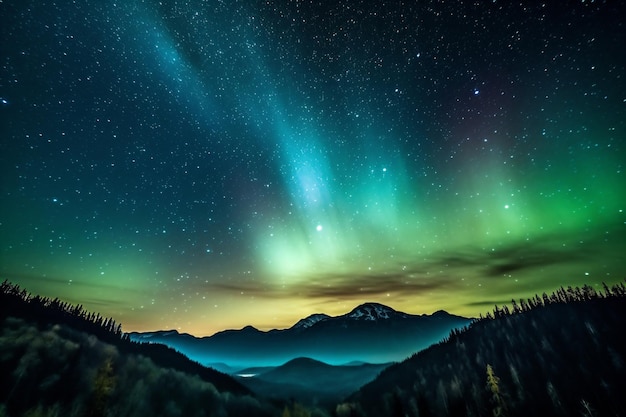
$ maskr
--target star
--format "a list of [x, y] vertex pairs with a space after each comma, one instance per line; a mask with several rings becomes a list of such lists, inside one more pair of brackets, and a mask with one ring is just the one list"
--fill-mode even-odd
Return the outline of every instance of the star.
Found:
[[[318, 2], [289, 6], [290, 2], [216, 2], [213, 7], [183, 7], [186, 2], [117, 2], [114, 8], [92, 2], [78, 10], [69, 2], [42, 1], [37, 12], [30, 2], [12, 1], [14, 18], [3, 21], [3, 64], [0, 68], [0, 179], [0, 273], [30, 291], [76, 303], [105, 316], [121, 317], [125, 330], [154, 330], [169, 326], [203, 336], [226, 328], [286, 326], [314, 312], [343, 314], [340, 308], [380, 299], [400, 310], [418, 314], [441, 310], [477, 317], [491, 300], [520, 298], [553, 291], [555, 285], [611, 284], [623, 277], [625, 182], [623, 164], [626, 79], [618, 69], [625, 67], [622, 40], [606, 27], [620, 27], [626, 6], [623, 2], [578, 2], [564, 14], [558, 5], [476, 2], [470, 13], [447, 2], [416, 2], [410, 7], [381, 2]], [[520, 283], [488, 280], [511, 264]], [[593, 250], [594, 256], [581, 258], [578, 254]], [[472, 48], [467, 48], [467, 33], [472, 33]]]

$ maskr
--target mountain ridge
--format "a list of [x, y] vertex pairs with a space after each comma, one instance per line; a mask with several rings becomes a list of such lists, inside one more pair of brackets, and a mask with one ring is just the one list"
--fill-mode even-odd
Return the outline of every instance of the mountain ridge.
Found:
[[512, 299], [512, 308], [496, 306], [495, 310], [462, 331], [453, 331], [446, 339], [386, 368], [372, 381], [361, 387], [337, 407], [339, 416], [374, 417], [390, 417], [400, 415], [456, 416], [477, 415], [503, 415], [503, 410], [511, 417], [531, 415], [541, 411], [540, 415], [624, 415], [626, 405], [622, 394], [626, 388], [623, 376], [626, 353], [626, 339], [622, 336], [626, 321], [626, 286], [619, 284], [610, 289], [604, 284], [604, 292], [598, 292], [590, 286], [561, 288], [550, 295], [537, 296], [517, 302]]
[[297, 357], [306, 357], [334, 365], [355, 361], [371, 363], [385, 363], [401, 360], [418, 350], [425, 348], [447, 336], [451, 330], [461, 328], [469, 324], [471, 319], [450, 314], [441, 310], [431, 315], [415, 315], [397, 311], [380, 303], [362, 303], [344, 315], [332, 316], [321, 313], [314, 314], [300, 320], [290, 328], [262, 331], [248, 325], [239, 330], [225, 330], [203, 338], [181, 336], [180, 332], [164, 331], [128, 334], [131, 339], [140, 342], [163, 343], [204, 364], [221, 363], [240, 368], [259, 366], [277, 366]]
[[307, 328], [312, 326], [318, 322], [333, 317], [323, 313], [316, 313], [308, 316], [300, 320], [289, 329], [302, 328]]
[[[441, 309], [429, 314], [425, 313], [421, 314], [404, 313], [386, 305], [375, 302], [365, 302], [355, 307], [347, 313], [332, 316], [325, 313], [313, 313], [299, 320], [290, 327], [280, 328], [274, 328], [266, 330], [262, 330], [257, 328], [252, 325], [245, 325], [240, 328], [228, 328], [217, 331], [211, 335], [198, 336], [185, 332], [180, 332], [176, 329], [163, 329], [144, 331], [137, 331], [127, 332], [131, 337], [134, 335], [143, 335], [148, 338], [150, 335], [157, 334], [161, 336], [176, 335], [180, 335], [189, 336], [198, 339], [210, 338], [218, 334], [229, 332], [254, 331], [261, 333], [281, 332], [298, 328], [308, 328], [320, 322], [328, 319], [349, 318], [360, 318], [366, 314], [360, 312], [372, 308], [378, 307], [380, 311], [387, 311], [398, 315], [398, 317], [431, 317], [446, 316], [463, 319], [473, 320], [473, 317], [466, 317], [453, 314]], [[390, 317], [379, 316], [380, 319], [389, 319]]]

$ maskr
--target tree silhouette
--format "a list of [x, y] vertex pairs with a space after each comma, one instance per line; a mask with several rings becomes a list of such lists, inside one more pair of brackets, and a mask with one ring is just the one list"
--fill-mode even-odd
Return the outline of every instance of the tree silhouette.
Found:
[[93, 417], [104, 417], [106, 414], [107, 404], [115, 385], [115, 378], [111, 358], [106, 358], [105, 360], [98, 370], [94, 379], [94, 384], [92, 400], [86, 416]]
[[487, 388], [490, 393], [490, 399], [493, 407], [492, 410], [494, 417], [506, 417], [506, 404], [500, 389], [500, 380], [495, 374], [491, 365], [487, 364], [486, 372], [487, 374]]

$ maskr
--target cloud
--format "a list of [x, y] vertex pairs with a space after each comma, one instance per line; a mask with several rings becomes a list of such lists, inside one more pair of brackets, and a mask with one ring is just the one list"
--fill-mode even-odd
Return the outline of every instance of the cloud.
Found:
[[490, 278], [498, 277], [515, 272], [520, 272], [538, 268], [547, 268], [561, 264], [583, 262], [594, 255], [596, 244], [601, 237], [599, 235], [586, 240], [585, 244], [582, 243], [580, 237], [571, 233], [546, 235], [529, 241], [523, 240], [501, 247], [488, 250], [470, 247], [434, 260], [426, 268], [430, 270], [437, 269], [447, 269], [452, 274], [456, 275], [458, 271], [470, 272], [471, 276]]
[[465, 305], [469, 306], [484, 307], [490, 307], [492, 308], [497, 305], [500, 306], [505, 305], [509, 305], [511, 301], [511, 299], [500, 299], [496, 300], [484, 300], [466, 303]]
[[[3, 276], [7, 279], [34, 293], [39, 293], [53, 297], [57, 294], [63, 294], [63, 300], [78, 304], [97, 306], [108, 308], [112, 306], [123, 306], [128, 304], [127, 300], [120, 297], [115, 298], [107, 295], [97, 296], [100, 294], [119, 294], [122, 289], [126, 299], [132, 294], [136, 296], [144, 295], [146, 293], [137, 288], [125, 286], [121, 288], [119, 283], [113, 282], [94, 282], [86, 280], [72, 280], [56, 276], [9, 272]], [[66, 290], [71, 287], [70, 291]]]
[[378, 274], [361, 275], [357, 276], [346, 274], [331, 276], [326, 276], [302, 284], [300, 290], [303, 296], [318, 298], [335, 298], [339, 299], [362, 298], [368, 296], [374, 296], [389, 293], [419, 294], [454, 285], [454, 281], [449, 277], [438, 277], [434, 278], [419, 276], [411, 272]]
[[324, 274], [310, 277], [305, 280], [285, 286], [270, 286], [257, 283], [219, 283], [211, 284], [210, 287], [217, 291], [252, 294], [256, 296], [275, 299], [290, 298], [295, 296], [312, 299], [336, 299], [340, 300], [351, 299], [360, 299], [383, 295], [389, 293], [417, 294], [424, 293], [443, 288], [452, 288], [457, 280], [452, 277], [446, 276], [428, 277], [410, 270], [393, 273], [371, 274]]
[[[608, 226], [583, 236], [573, 232], [549, 234], [535, 238], [531, 241], [520, 240], [505, 246], [490, 248], [468, 246], [434, 256], [419, 262], [399, 262], [388, 267], [389, 272], [347, 273], [318, 273], [312, 271], [294, 281], [278, 284], [269, 284], [256, 281], [240, 282], [236, 281], [209, 283], [208, 287], [218, 292], [252, 294], [257, 297], [278, 300], [295, 298], [317, 300], [360, 300], [380, 297], [389, 294], [410, 297], [444, 291], [456, 291], [474, 280], [497, 279], [513, 274], [517, 277], [540, 276], [538, 269], [543, 277], [552, 267], [588, 262], [605, 242], [609, 230], [614, 240], [624, 235], [623, 230]], [[490, 305], [506, 303], [511, 300], [485, 301], [475, 305]]]

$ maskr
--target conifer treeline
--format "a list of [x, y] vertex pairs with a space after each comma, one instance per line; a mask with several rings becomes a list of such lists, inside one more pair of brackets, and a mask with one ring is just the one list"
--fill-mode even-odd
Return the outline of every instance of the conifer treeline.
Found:
[[626, 340], [623, 336], [626, 319], [626, 287], [620, 283], [610, 288], [604, 284], [599, 292], [588, 286], [580, 288], [560, 288], [552, 294], [516, 302], [513, 307], [497, 307], [495, 312], [476, 320], [465, 329], [452, 332], [447, 339], [415, 354], [404, 361], [386, 368], [377, 379], [364, 386], [337, 408], [338, 416], [378, 417], [457, 416], [506, 415], [513, 417], [533, 415], [586, 416], [605, 416], [626, 415], [626, 382], [624, 375], [626, 360]]
[[496, 320], [517, 314], [545, 307], [549, 305], [558, 304], [564, 304], [588, 301], [599, 299], [616, 298], [626, 297], [626, 286], [623, 281], [610, 287], [604, 282], [602, 282], [602, 290], [598, 291], [586, 283], [582, 287], [577, 287], [568, 286], [567, 288], [561, 287], [549, 295], [544, 292], [541, 297], [537, 294], [530, 298], [521, 298], [518, 303], [515, 299], [511, 299], [511, 307], [505, 305], [501, 306], [495, 305], [493, 312], [487, 312], [484, 317], [481, 313], [479, 318], [475, 319], [467, 326], [457, 329], [452, 329], [449, 335], [440, 342], [440, 344], [449, 342], [468, 330], [473, 324], [487, 321]]
[[48, 321], [55, 319], [75, 326], [81, 330], [91, 333], [108, 341], [112, 339], [129, 340], [128, 335], [122, 332], [122, 325], [118, 323], [112, 318], [107, 318], [95, 313], [86, 311], [81, 304], [73, 305], [56, 298], [52, 299], [31, 294], [17, 285], [5, 280], [0, 286], [1, 312], [0, 317], [19, 311], [20, 315], [26, 315], [33, 320], [42, 317], [39, 313], [45, 313], [44, 318]]
[[220, 391], [242, 394], [248, 394], [250, 391], [234, 379], [220, 372], [194, 361], [172, 348], [162, 344], [133, 342], [128, 335], [122, 331], [122, 326], [112, 319], [85, 310], [82, 305], [73, 305], [57, 298], [53, 299], [31, 294], [17, 285], [5, 280], [0, 286], [0, 325], [4, 318], [11, 316], [27, 320], [43, 328], [51, 325], [62, 324], [74, 329], [96, 337], [101, 341], [116, 346], [122, 353], [140, 354], [150, 358], [155, 364], [167, 368], [173, 368], [186, 373], [197, 375], [204, 380], [211, 383]]

